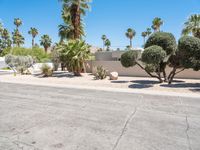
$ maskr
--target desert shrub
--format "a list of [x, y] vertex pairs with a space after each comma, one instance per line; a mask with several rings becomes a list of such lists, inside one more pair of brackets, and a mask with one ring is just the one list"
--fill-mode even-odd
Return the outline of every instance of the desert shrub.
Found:
[[33, 64], [33, 58], [30, 56], [16, 56], [12, 55], [8, 54], [10, 55], [6, 55], [5, 60], [6, 64], [13, 68], [14, 68], [19, 72], [22, 74], [25, 74], [25, 72], [28, 73], [28, 68], [32, 66]]
[[96, 69], [96, 73], [94, 75], [96, 80], [101, 80], [105, 79], [107, 75], [107, 71], [102, 67], [104, 66], [98, 66]]
[[128, 51], [122, 54], [121, 59], [121, 63], [124, 67], [128, 68], [129, 67], [135, 66], [137, 62], [138, 56], [138, 52], [136, 51], [131, 50], [129, 51]]
[[165, 32], [157, 32], [153, 34], [152, 34], [147, 41], [145, 45], [145, 48], [147, 48], [151, 46], [156, 45], [162, 47], [165, 52], [166, 50], [166, 54], [169, 55], [174, 54], [174, 51], [175, 53], [177, 47], [176, 40], [173, 34]]
[[45, 64], [43, 64], [41, 68], [40, 68], [42, 73], [44, 76], [45, 77], [49, 77], [53, 75], [53, 70], [49, 65]]

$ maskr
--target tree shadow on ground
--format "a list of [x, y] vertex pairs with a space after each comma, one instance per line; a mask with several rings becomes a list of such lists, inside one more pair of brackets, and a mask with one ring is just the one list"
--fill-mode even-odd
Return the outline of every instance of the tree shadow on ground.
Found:
[[180, 88], [186, 88], [193, 92], [200, 92], [200, 83], [174, 83], [170, 85], [168, 84], [159, 85], [162, 87], [171, 88], [177, 88], [175, 89]]
[[61, 78], [74, 78], [77, 77], [73, 75], [75, 74], [68, 72], [54, 72], [52, 76], [52, 77]]
[[129, 88], [132, 88], [135, 89], [133, 88], [138, 89], [151, 88], [152, 87], [156, 84], [160, 84], [159, 83], [158, 81], [144, 80], [137, 80], [133, 81], [130, 82], [135, 83], [130, 85], [129, 84]]
[[125, 83], [129, 83], [129, 81], [111, 81], [111, 83], [122, 83], [120, 84]]

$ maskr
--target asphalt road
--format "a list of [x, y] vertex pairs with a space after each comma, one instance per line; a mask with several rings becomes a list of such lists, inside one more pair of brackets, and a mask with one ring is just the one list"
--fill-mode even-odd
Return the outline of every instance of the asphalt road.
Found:
[[82, 90], [66, 88], [47, 87], [0, 83], [0, 150], [200, 150], [200, 98], [186, 98], [163, 96], [154, 96], [138, 94], [120, 93], [91, 90]]

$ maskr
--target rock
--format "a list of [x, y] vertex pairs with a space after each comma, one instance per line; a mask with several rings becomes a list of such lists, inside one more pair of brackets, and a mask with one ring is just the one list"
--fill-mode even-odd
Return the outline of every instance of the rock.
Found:
[[110, 75], [110, 80], [118, 80], [118, 73], [116, 72], [111, 72]]

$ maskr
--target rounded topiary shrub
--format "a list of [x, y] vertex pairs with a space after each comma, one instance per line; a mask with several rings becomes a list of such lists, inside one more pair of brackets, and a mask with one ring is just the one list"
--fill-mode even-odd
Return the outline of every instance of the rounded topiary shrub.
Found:
[[145, 48], [147, 48], [151, 46], [156, 45], [162, 47], [164, 51], [166, 51], [167, 56], [168, 55], [173, 54], [176, 50], [177, 46], [176, 44], [176, 40], [173, 34], [165, 32], [158, 32], [154, 33], [150, 36], [145, 45]]
[[183, 67], [188, 68], [192, 68], [197, 71], [200, 70], [200, 39], [199, 39], [195, 37], [187, 36], [185, 36], [181, 38], [178, 43], [178, 53], [180, 56], [180, 61]]
[[138, 56], [138, 52], [136, 51], [131, 50], [129, 51], [128, 51], [123, 54], [122, 53], [121, 59], [121, 63], [124, 67], [129, 68], [127, 67], [132, 67], [132, 66], [136, 65], [137, 60]]
[[200, 55], [200, 39], [195, 37], [187, 36], [185, 36], [181, 38], [180, 39], [178, 43], [178, 52], [182, 54], [183, 55], [188, 56], [199, 57]]
[[154, 45], [155, 46], [151, 46], [147, 48], [146, 48], [142, 54], [142, 61], [147, 64], [158, 64], [162, 62], [165, 58], [166, 57], [166, 53], [163, 49], [162, 47]]

